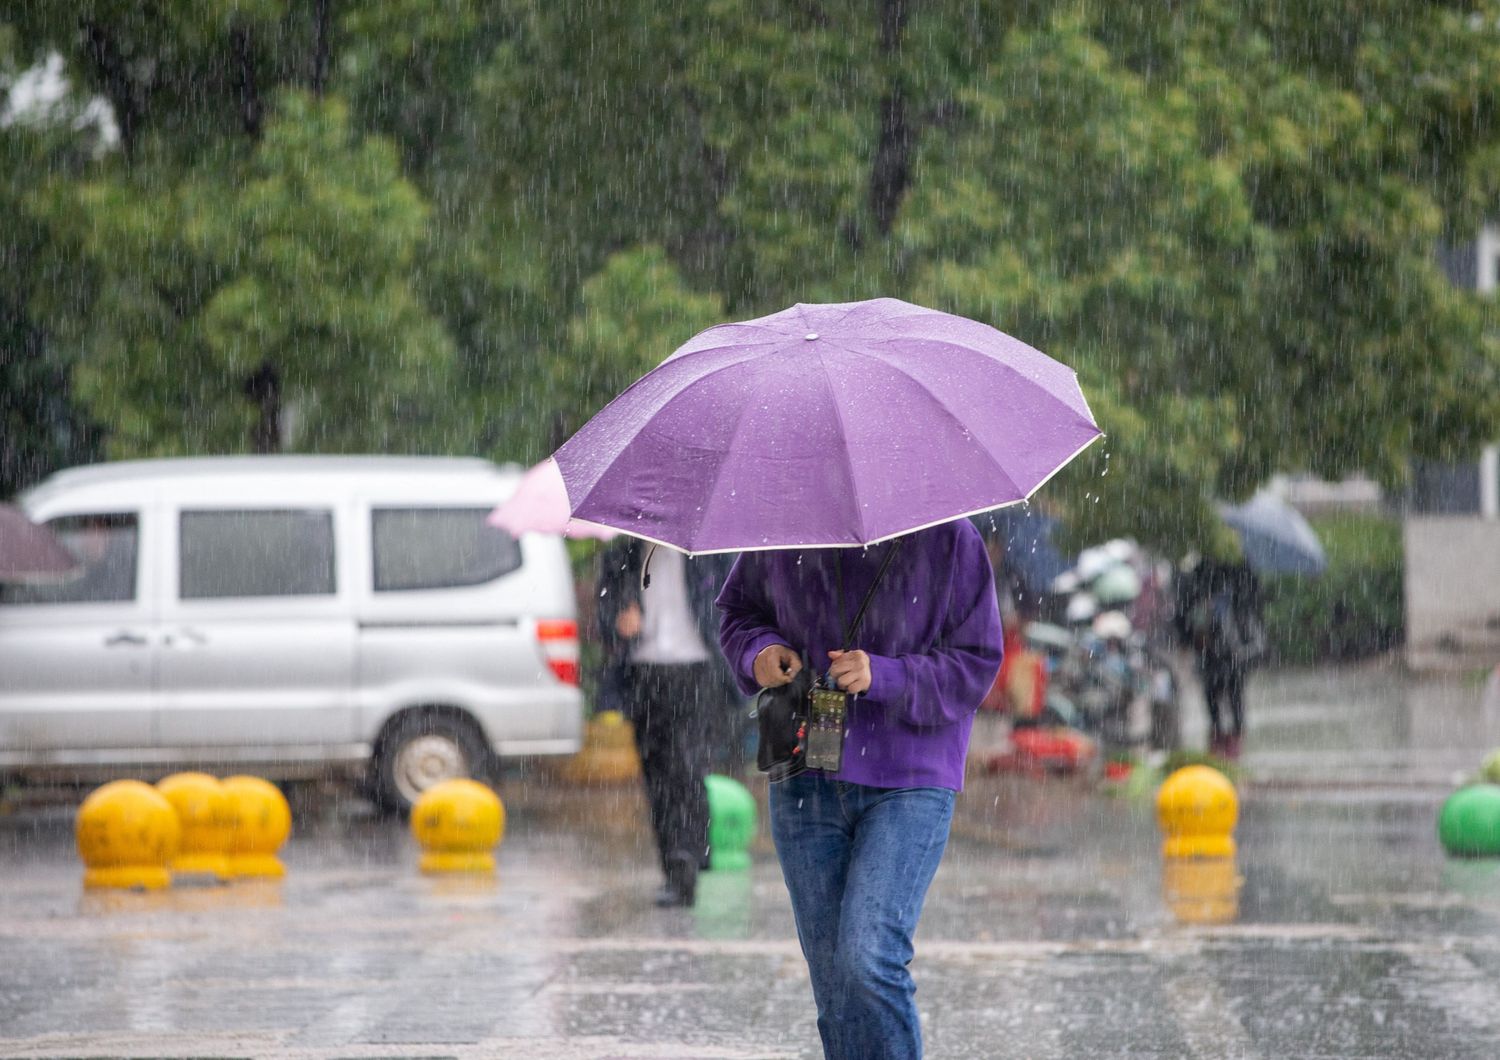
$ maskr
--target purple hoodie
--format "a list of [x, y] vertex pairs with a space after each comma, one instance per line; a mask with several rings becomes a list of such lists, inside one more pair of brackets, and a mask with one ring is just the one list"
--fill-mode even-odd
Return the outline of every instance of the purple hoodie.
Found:
[[[840, 780], [883, 788], [930, 786], [961, 790], [973, 715], [995, 679], [1002, 657], [1002, 630], [991, 567], [980, 534], [966, 518], [904, 536], [899, 553], [876, 592], [853, 646], [871, 655], [871, 689], [852, 701]], [[843, 648], [842, 638], [892, 542], [861, 550], [844, 548], [743, 553], [733, 567], [716, 603], [721, 611], [720, 645], [742, 690], [751, 695], [759, 689], [753, 677], [753, 658], [768, 645], [782, 643], [807, 654], [820, 674], [829, 667], [828, 651]]]

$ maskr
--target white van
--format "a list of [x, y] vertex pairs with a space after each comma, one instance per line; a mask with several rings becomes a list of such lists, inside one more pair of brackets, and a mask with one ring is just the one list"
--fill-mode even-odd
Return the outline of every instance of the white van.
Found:
[[90, 781], [128, 774], [149, 779], [185, 767], [257, 772], [275, 779], [314, 778], [356, 766], [383, 809], [402, 810], [440, 779], [484, 773], [494, 756], [560, 755], [580, 748], [582, 724], [575, 597], [566, 550], [557, 536], [525, 535], [519, 540], [486, 524], [487, 514], [514, 490], [521, 472], [476, 459], [271, 456], [121, 462], [61, 471], [22, 496], [19, 503], [34, 520], [48, 524], [81, 560], [81, 575], [55, 584], [0, 586], [0, 773], [21, 779]]

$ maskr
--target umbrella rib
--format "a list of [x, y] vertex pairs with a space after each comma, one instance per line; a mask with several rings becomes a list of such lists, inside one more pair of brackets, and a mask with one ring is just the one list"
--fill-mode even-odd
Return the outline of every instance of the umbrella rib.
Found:
[[680, 354], [675, 351], [664, 360], [661, 364], [680, 359], [685, 360], [689, 358], [730, 350], [744, 350], [789, 341], [791, 336], [779, 335], [777, 337], [755, 342], [737, 342], [723, 345], [713, 346]]
[[[657, 415], [674, 401], [681, 397], [696, 385], [722, 373], [741, 366], [753, 358], [745, 357], [728, 364], [718, 366], [692, 378], [677, 389], [659, 405], [653, 415]], [[604, 481], [615, 464], [626, 455], [626, 448], [622, 447], [613, 455], [597, 475], [594, 482], [577, 504], [572, 504], [570, 495], [570, 516], [585, 504]], [[743, 415], [735, 428], [735, 433], [730, 440], [730, 447], [724, 451], [726, 458], [716, 470], [712, 489], [716, 490], [728, 453], [732, 451], [734, 441], [737, 439], [747, 417]], [[703, 519], [707, 518], [707, 508], [697, 525], [701, 526]], [[611, 527], [626, 533], [632, 532], [620, 527]], [[673, 444], [685, 448], [681, 443], [673, 440]], [[693, 529], [696, 534], [697, 526]], [[586, 521], [589, 517], [583, 517]]]
[[[941, 339], [933, 338], [922, 340], [979, 357], [994, 364], [1022, 382], [1045, 390], [1044, 385], [1036, 380], [1027, 376], [1019, 369], [1000, 358], [960, 344]], [[890, 360], [878, 350], [849, 350], [849, 352], [872, 358], [896, 371], [925, 389], [925, 385], [898, 363]], [[1067, 373], [1086, 411], [1088, 408], [1087, 399], [1083, 394], [1081, 386], [1078, 382], [1076, 372], [1054, 361], [1060, 367]], [[1078, 410], [1074, 408], [1063, 398], [1049, 392], [1050, 396], [1060, 405], [1077, 414]], [[1093, 429], [1097, 435], [1102, 434], [1090, 415], [1085, 417], [1083, 425]], [[898, 340], [875, 340], [883, 345]], [[1039, 351], [1033, 351], [1045, 358], [1047, 356]], [[1016, 485], [1012, 478], [1012, 486]], [[1005, 476], [1010, 477], [1007, 471]], [[849, 348], [841, 346], [844, 350]], [[1053, 474], [1057, 473], [1055, 468]]]
[[[1044, 385], [1035, 378], [1028, 376], [1020, 369], [998, 356], [960, 343], [934, 337], [913, 336], [906, 339], [934, 344], [982, 358], [1029, 384], [1037, 386]], [[1026, 348], [1065, 372], [1073, 383], [1086, 409], [1087, 402], [1077, 381], [1077, 372], [1031, 347]], [[904, 341], [899, 339], [871, 339], [874, 344], [886, 345]], [[862, 352], [890, 364], [878, 351], [871, 350]], [[1053, 395], [1062, 404], [1067, 405], [1066, 399]]]
[[[936, 399], [929, 388], [899, 365], [868, 351], [854, 349], [834, 341], [833, 346], [855, 356], [871, 359], [914, 383], [921, 394], [965, 435], [973, 439], [973, 433], [953, 411]], [[1021, 500], [1030, 495], [1027, 491], [1022, 489], [1010, 473], [986, 447], [978, 444], [976, 439], [974, 447], [999, 473], [1014, 491], [1021, 494]], [[848, 454], [847, 434], [845, 435], [845, 449]], [[843, 428], [842, 416], [839, 422]], [[851, 477], [853, 471], [851, 462]]]
[[[656, 404], [655, 414], [689, 388], [698, 382], [740, 365], [757, 355], [750, 354], [726, 364], [716, 366], [692, 377], [679, 385], [675, 380], [669, 383], [664, 393], [652, 399]], [[570, 513], [587, 500], [614, 462], [624, 455], [624, 450], [619, 450], [601, 470], [584, 496], [575, 505], [569, 492]], [[621, 402], [648, 377], [643, 376], [604, 406], [606, 410]], [[569, 449], [588, 429], [590, 424], [586, 424], [560, 447], [554, 457]], [[602, 409], [595, 417], [604, 414]]]
[[[822, 369], [831, 407], [838, 421], [840, 437], [844, 453], [844, 458], [849, 484], [852, 490], [856, 485], [856, 477], [846, 422], [843, 415], [830, 371], [826, 359], [819, 350], [819, 362]], [[855, 515], [859, 529], [859, 538], [863, 540], [867, 536], [863, 513], [856, 510]], [[832, 343], [836, 348], [847, 349], [842, 344]]]
[[[858, 309], [867, 304], [862, 302], [849, 303], [848, 308], [837, 318], [822, 325], [825, 329], [830, 329], [840, 324]], [[804, 328], [813, 329], [818, 326], [807, 319], [807, 312], [808, 304], [798, 302], [798, 309]]]
[[[708, 518], [712, 506], [719, 493], [719, 484], [740, 437], [751, 417], [742, 405], [741, 413], [725, 448], [717, 451], [722, 452], [722, 458], [715, 470], [713, 479], [706, 493], [702, 512], [694, 524], [689, 539], [695, 538], [702, 525]], [[736, 367], [745, 362], [737, 362], [736, 365], [725, 366], [699, 377], [694, 383], [701, 382], [713, 375], [732, 367]], [[682, 389], [672, 400], [685, 394], [691, 388], [692, 384]], [[681, 442], [673, 442], [680, 447], [685, 448]]]
[[[720, 364], [707, 370], [700, 375], [695, 375], [670, 393], [662, 403], [665, 405], [681, 393], [700, 379], [705, 379], [717, 372], [723, 372], [724, 369], [729, 369], [737, 364], [743, 364], [751, 358], [757, 357], [757, 354], [745, 354], [744, 357], [739, 357], [727, 364]], [[764, 342], [748, 342], [741, 345], [729, 346], [714, 346], [710, 349], [697, 349], [689, 354], [685, 354], [684, 360], [688, 357], [697, 357], [697, 354], [712, 354], [712, 352], [719, 352], [725, 349], [735, 349], [735, 350], [752, 348], [750, 346], [766, 346], [773, 345], [777, 340], [773, 339], [769, 339]], [[667, 361], [672, 361], [672, 358], [668, 357], [663, 361], [658, 366], [641, 376], [629, 385], [610, 401], [608, 405], [603, 405], [606, 409], [614, 403], [624, 399], [625, 396], [648, 379], [652, 372], [654, 372], [667, 364]], [[667, 387], [676, 387], [676, 381], [667, 383]], [[673, 369], [675, 369], [677, 362], [673, 360]], [[782, 343], [787, 341], [781, 338]], [[601, 413], [605, 409], [600, 409]], [[598, 415], [597, 411], [594, 415]]]

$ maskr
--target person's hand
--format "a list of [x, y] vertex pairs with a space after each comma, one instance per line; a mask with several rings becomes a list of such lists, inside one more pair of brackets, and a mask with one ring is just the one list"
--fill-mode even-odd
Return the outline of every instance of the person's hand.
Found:
[[640, 634], [642, 626], [642, 612], [638, 603], [632, 602], [618, 613], [615, 623], [616, 630], [620, 636], [626, 639], [633, 639]]
[[761, 650], [753, 660], [753, 676], [761, 688], [771, 688], [789, 684], [802, 669], [802, 662], [799, 654], [785, 644], [772, 644]]
[[869, 690], [872, 678], [869, 655], [861, 650], [829, 651], [829, 656], [832, 661], [828, 674], [843, 691], [853, 694], [860, 694]]

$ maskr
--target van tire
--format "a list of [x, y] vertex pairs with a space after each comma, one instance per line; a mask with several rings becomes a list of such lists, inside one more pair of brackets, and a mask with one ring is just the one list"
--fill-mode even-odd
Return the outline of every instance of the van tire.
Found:
[[424, 791], [442, 781], [461, 777], [488, 781], [490, 753], [478, 725], [464, 715], [432, 709], [406, 712], [390, 723], [379, 739], [372, 767], [371, 798], [382, 814], [406, 816]]

